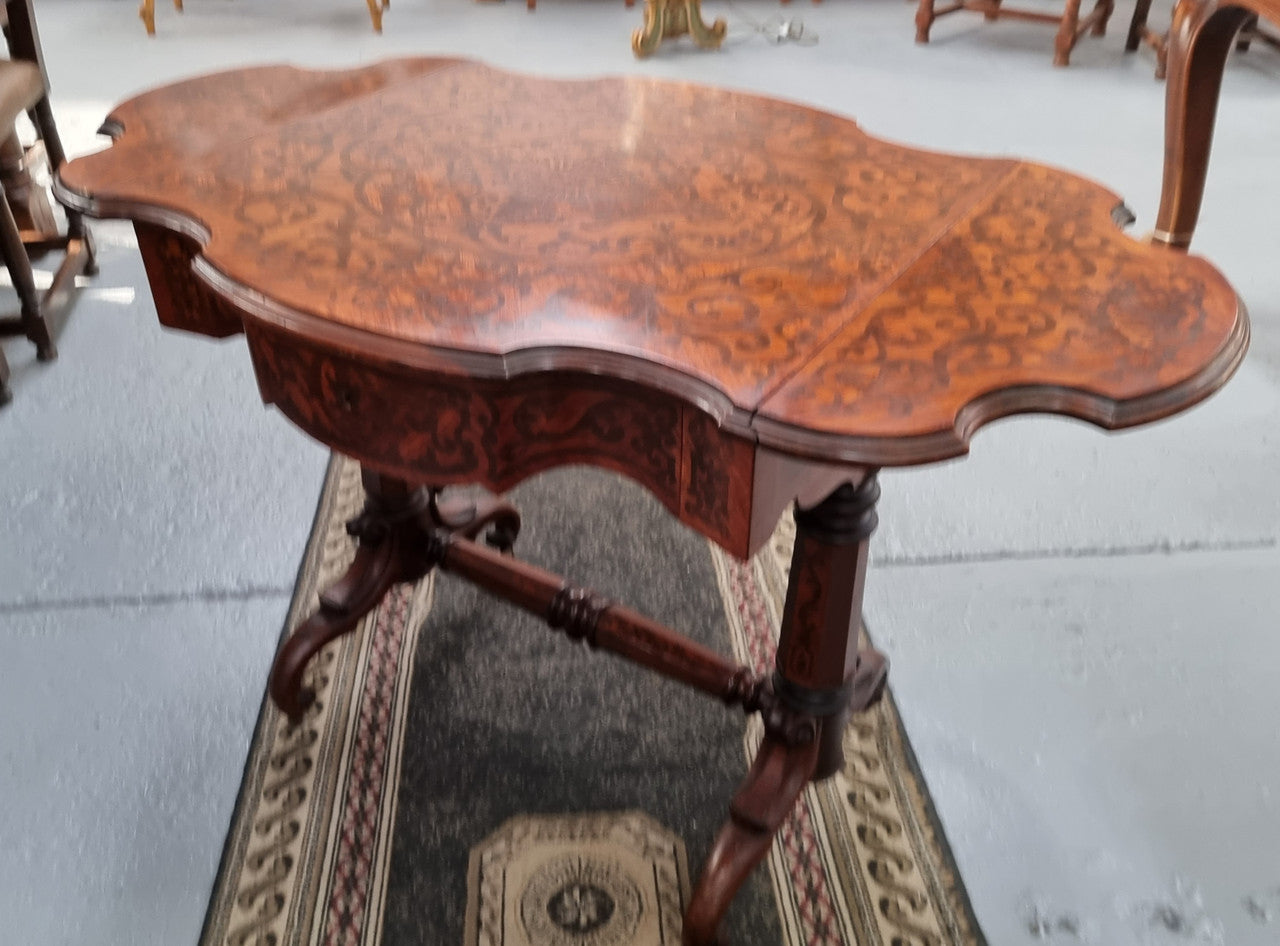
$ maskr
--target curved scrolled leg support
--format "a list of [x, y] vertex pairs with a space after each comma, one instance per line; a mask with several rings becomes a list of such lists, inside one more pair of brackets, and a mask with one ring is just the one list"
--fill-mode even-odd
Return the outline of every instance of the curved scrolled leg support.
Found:
[[361, 618], [370, 612], [402, 574], [396, 540], [373, 545], [361, 545], [346, 574], [320, 596], [320, 609], [299, 626], [281, 646], [271, 670], [269, 689], [274, 703], [296, 724], [315, 700], [315, 691], [303, 684], [303, 675], [312, 658], [331, 641], [354, 629]]
[[359, 541], [355, 558], [344, 576], [320, 595], [320, 607], [280, 646], [270, 675], [269, 692], [279, 708], [296, 724], [316, 698], [314, 692], [303, 684], [307, 665], [324, 646], [351, 630], [372, 610], [395, 583], [417, 581], [440, 563], [444, 552], [436, 532], [440, 529], [473, 539], [490, 526], [489, 544], [509, 553], [522, 524], [517, 509], [494, 495], [442, 497], [440, 490], [418, 487], [365, 472], [363, 480], [368, 497], [364, 510], [347, 525], [347, 531]]
[[818, 758], [819, 740], [813, 737], [801, 745], [789, 745], [775, 734], [767, 732], [747, 777], [730, 804], [730, 816], [721, 829], [700, 876], [684, 919], [682, 946], [715, 946], [720, 921], [743, 882], [768, 852], [775, 834], [792, 809], [797, 798], [814, 773]]
[[749, 711], [761, 711], [766, 735], [746, 780], [730, 804], [730, 818], [721, 831], [697, 885], [685, 919], [683, 946], [713, 946], [719, 922], [741, 884], [768, 851], [772, 838], [793, 807], [806, 783], [832, 776], [843, 766], [842, 734], [849, 715], [873, 705], [885, 691], [888, 662], [877, 650], [858, 648], [858, 625], [871, 536], [877, 525], [875, 506], [880, 493], [873, 471], [857, 481], [842, 485], [814, 507], [796, 509], [797, 531], [773, 677], [767, 680], [737, 679], [730, 693]]
[[391, 538], [375, 544], [361, 545], [352, 564], [342, 578], [320, 595], [320, 609], [298, 627], [282, 645], [275, 659], [269, 681], [269, 690], [273, 701], [296, 724], [315, 700], [315, 692], [304, 685], [304, 675], [307, 665], [322, 648], [336, 638], [354, 629], [360, 619], [375, 606], [404, 573], [398, 539]]

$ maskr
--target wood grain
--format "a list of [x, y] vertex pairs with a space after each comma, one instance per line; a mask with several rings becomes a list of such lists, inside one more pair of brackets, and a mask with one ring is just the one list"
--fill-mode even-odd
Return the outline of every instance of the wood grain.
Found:
[[[149, 265], [165, 323], [223, 335], [236, 318], [279, 351], [295, 342], [384, 378], [360, 383], [396, 385], [406, 373], [437, 387], [538, 377], [576, 404], [603, 376], [631, 386], [660, 413], [677, 403], [706, 416], [699, 433], [711, 453], [748, 455], [759, 445], [781, 454], [867, 466], [928, 462], [962, 453], [975, 429], [998, 416], [1023, 411], [1063, 412], [1109, 428], [1138, 423], [1182, 409], [1214, 390], [1235, 368], [1248, 340], [1247, 320], [1232, 288], [1208, 263], [1121, 234], [1114, 221], [1115, 194], [1070, 174], [1023, 161], [948, 156], [877, 141], [847, 119], [755, 96], [645, 78], [561, 81], [517, 75], [461, 60], [410, 59], [340, 73], [267, 66], [199, 78], [142, 95], [116, 108], [108, 122], [115, 144], [62, 169], [59, 197], [90, 214], [128, 217], [181, 237], [173, 246], [147, 235]], [[318, 406], [330, 392], [295, 385], [286, 398], [268, 380], [263, 389], [321, 440], [333, 435]], [[439, 421], [419, 403], [399, 412], [406, 444], [431, 436]], [[660, 490], [654, 469], [614, 457], [612, 463]], [[753, 476], [741, 458], [733, 472], [740, 484]]]

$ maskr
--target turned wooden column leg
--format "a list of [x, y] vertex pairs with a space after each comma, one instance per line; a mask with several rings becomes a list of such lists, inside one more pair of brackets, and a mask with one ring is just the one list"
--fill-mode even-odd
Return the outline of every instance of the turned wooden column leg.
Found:
[[418, 581], [439, 563], [442, 551], [434, 533], [439, 528], [473, 539], [488, 526], [493, 526], [488, 543], [509, 552], [520, 530], [519, 512], [502, 500], [488, 495], [442, 499], [438, 491], [365, 472], [361, 476], [368, 497], [364, 510], [347, 525], [347, 531], [359, 542], [355, 558], [345, 574], [320, 595], [319, 609], [293, 632], [281, 646], [273, 664], [268, 689], [280, 710], [297, 723], [314, 700], [315, 693], [303, 684], [306, 666], [325, 645], [354, 629], [361, 619], [380, 602], [394, 583]]
[[862, 710], [881, 697], [888, 665], [879, 652], [857, 648], [870, 539], [878, 522], [875, 509], [880, 489], [873, 473], [856, 487], [846, 483], [813, 509], [795, 511], [797, 531], [777, 653], [774, 685], [782, 704], [795, 712], [814, 716], [821, 725], [821, 752], [814, 778], [823, 779], [838, 771], [844, 762], [841, 744], [843, 725], [850, 713]]
[[848, 716], [875, 703], [883, 694], [888, 664], [878, 652], [858, 649], [858, 636], [870, 538], [877, 524], [875, 506], [880, 492], [873, 474], [857, 486], [846, 483], [814, 508], [796, 511], [797, 534], [770, 695], [763, 708], [766, 736], [744, 783], [730, 805], [730, 817], [721, 830], [697, 884], [684, 922], [684, 946], [712, 946], [719, 922], [738, 888], [767, 852], [775, 834], [807, 783], [834, 775], [843, 766], [842, 735]]

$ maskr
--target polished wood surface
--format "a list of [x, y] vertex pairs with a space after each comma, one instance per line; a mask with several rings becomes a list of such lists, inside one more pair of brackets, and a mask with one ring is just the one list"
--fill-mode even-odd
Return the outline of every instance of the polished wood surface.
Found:
[[[74, 209], [132, 219], [162, 322], [216, 337], [245, 333], [262, 395], [315, 438], [362, 461], [369, 506], [348, 527], [359, 546], [352, 567], [278, 653], [270, 680], [274, 701], [295, 722], [308, 713], [307, 666], [326, 642], [349, 630], [391, 584], [443, 569], [540, 616], [553, 628], [763, 717], [765, 738], [701, 874], [684, 920], [685, 945], [712, 946], [723, 914], [806, 784], [841, 770], [844, 722], [883, 694], [888, 664], [856, 639], [882, 467], [957, 455], [982, 423], [1016, 411], [1051, 410], [1114, 428], [1163, 416], [1197, 402], [1229, 377], [1248, 342], [1247, 320], [1231, 286], [1205, 261], [1122, 234], [1125, 213], [1112, 193], [1072, 175], [1018, 160], [959, 158], [878, 142], [841, 117], [748, 95], [643, 79], [568, 82], [522, 77], [463, 61], [418, 58], [333, 74], [270, 66], [193, 80], [127, 101], [108, 120], [114, 146], [62, 169], [57, 192]], [[761, 546], [786, 506], [795, 504], [797, 535], [773, 673], [759, 676], [664, 626], [512, 556], [520, 516], [498, 498], [456, 499], [453, 483], [504, 489], [539, 471], [576, 462], [612, 468], [645, 485], [682, 521], [742, 557]], [[474, 541], [490, 525], [493, 550]]]
[[[178, 293], [255, 338], [300, 338], [331, 357], [425, 369], [475, 386], [520, 375], [563, 372], [574, 391], [594, 391], [596, 378], [614, 378], [644, 400], [652, 390], [709, 415], [724, 433], [788, 454], [874, 465], [924, 462], [961, 454], [974, 429], [997, 416], [1034, 409], [1066, 413], [1109, 427], [1142, 422], [1184, 408], [1227, 377], [1244, 347], [1247, 328], [1232, 288], [1209, 264], [1129, 239], [1112, 222], [1117, 196], [1070, 174], [1014, 160], [959, 158], [879, 142], [843, 118], [752, 96], [645, 79], [565, 82], [511, 75], [472, 62], [404, 59], [344, 74], [268, 67], [203, 78], [142, 95], [113, 112], [114, 147], [76, 162], [61, 174], [61, 197], [90, 213], [144, 219], [185, 240], [195, 268], [170, 272]], [[161, 315], [177, 326], [197, 316], [176, 308]], [[382, 457], [385, 466], [411, 473], [409, 458]], [[475, 409], [493, 407], [482, 392]]]

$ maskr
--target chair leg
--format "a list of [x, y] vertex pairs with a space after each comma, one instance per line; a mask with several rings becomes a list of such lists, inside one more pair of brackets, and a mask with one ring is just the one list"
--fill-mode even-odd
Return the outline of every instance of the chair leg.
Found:
[[1055, 52], [1053, 64], [1059, 67], [1066, 67], [1069, 63], [1070, 54], [1076, 43], [1081, 0], [1068, 0], [1057, 36], [1055, 44]]
[[916, 44], [928, 44], [932, 24], [935, 20], [934, 7], [934, 0], [920, 0], [915, 19], [917, 29], [916, 36]]
[[1100, 11], [1098, 20], [1094, 24], [1091, 30], [1091, 35], [1097, 37], [1105, 36], [1107, 26], [1114, 9], [1114, 0], [1098, 0], [1095, 6], [1095, 13]]
[[1139, 46], [1146, 27], [1152, 0], [1137, 0], [1127, 37], [1125, 47], [1125, 52], [1132, 52], [1137, 50]]
[[[44, 145], [51, 173], [55, 173], [66, 161], [65, 151], [53, 116], [52, 107], [46, 95], [32, 109], [33, 123], [40, 138]], [[82, 214], [75, 210], [64, 209], [69, 238], [83, 242], [87, 255], [81, 269], [84, 275], [92, 276], [97, 274], [96, 254], [93, 243], [89, 236]]]
[[48, 325], [41, 312], [39, 292], [36, 287], [30, 262], [12, 211], [7, 200], [0, 200], [0, 249], [21, 303], [21, 320], [23, 329], [28, 338], [37, 346], [37, 358], [42, 361], [54, 360], [57, 353]]
[[12, 401], [12, 393], [9, 385], [10, 369], [6, 358], [1, 348], [0, 351], [0, 407]]
[[1242, 53], [1247, 52], [1250, 47], [1254, 33], [1253, 31], [1257, 29], [1259, 21], [1259, 17], [1255, 14], [1250, 17], [1245, 23], [1238, 35], [1236, 46], [1237, 51]]
[[26, 165], [26, 152], [16, 132], [12, 132], [0, 141], [0, 181], [11, 210], [20, 229], [51, 235], [56, 234], [58, 229], [53, 210], [45, 189], [36, 186]]

